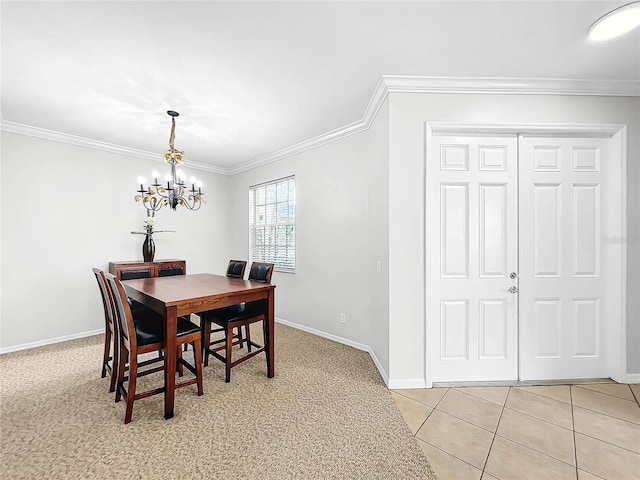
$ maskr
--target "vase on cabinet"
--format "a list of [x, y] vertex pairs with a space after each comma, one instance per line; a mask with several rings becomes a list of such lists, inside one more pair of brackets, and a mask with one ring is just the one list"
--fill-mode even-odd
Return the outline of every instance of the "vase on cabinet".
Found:
[[154, 257], [155, 253], [155, 244], [153, 239], [153, 235], [147, 232], [144, 244], [143, 242], [142, 250], [144, 262], [153, 262]]

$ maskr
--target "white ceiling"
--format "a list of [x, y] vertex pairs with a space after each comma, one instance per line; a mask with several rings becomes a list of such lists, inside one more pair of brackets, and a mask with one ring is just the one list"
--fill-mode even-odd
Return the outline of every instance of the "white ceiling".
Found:
[[596, 44], [587, 41], [586, 30], [598, 17], [630, 0], [614, 1], [446, 1], [381, 2], [339, 1], [179, 2], [1, 1], [2, 120], [160, 154], [167, 148], [171, 122], [165, 110], [178, 110], [175, 147], [185, 151], [186, 166], [190, 161], [228, 169], [361, 119], [381, 75], [476, 77], [515, 77], [618, 80], [640, 80], [640, 28], [622, 38]]

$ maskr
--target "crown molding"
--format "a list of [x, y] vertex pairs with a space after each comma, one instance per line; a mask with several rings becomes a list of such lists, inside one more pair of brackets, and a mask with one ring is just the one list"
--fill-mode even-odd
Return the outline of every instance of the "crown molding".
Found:
[[372, 96], [366, 109], [362, 119], [339, 128], [330, 131], [313, 138], [243, 163], [235, 167], [229, 168], [229, 174], [233, 175], [256, 168], [317, 147], [361, 132], [369, 129], [379, 110], [387, 97], [388, 91], [384, 81], [384, 75], [379, 80]]
[[640, 82], [631, 80], [606, 80], [572, 79], [504, 77], [436, 77], [404, 76], [392, 76], [384, 75], [382, 79], [389, 93], [463, 93], [488, 94], [555, 95], [612, 96], [640, 96]]
[[233, 175], [259, 167], [317, 147], [346, 137], [367, 130], [370, 126], [372, 122], [367, 123], [362, 120], [347, 125], [310, 139], [276, 151], [241, 164], [228, 170], [228, 175]]
[[640, 81], [551, 79], [537, 78], [482, 78], [460, 77], [431, 77], [383, 75], [380, 78], [361, 120], [310, 139], [230, 168], [228, 173], [232, 175], [256, 168], [366, 130], [370, 128], [379, 110], [390, 93], [470, 94], [484, 94], [555, 95], [612, 96], [640, 96]]
[[[161, 153], [154, 153], [82, 137], [31, 126], [9, 121], [3, 119], [0, 124], [0, 130], [62, 143], [74, 145], [101, 151], [164, 163], [163, 156]], [[207, 171], [220, 174], [228, 174], [227, 169], [196, 162], [189, 161], [189, 168]]]
[[[259, 167], [347, 137], [369, 129], [389, 94], [414, 93], [447, 94], [546, 95], [619, 96], [640, 97], [640, 82], [631, 80], [596, 80], [574, 79], [486, 77], [431, 77], [382, 75], [378, 82], [363, 115], [362, 119], [304, 141], [259, 157], [230, 168], [219, 167], [190, 161], [188, 167], [225, 175], [233, 175]], [[2, 120], [0, 126], [1, 130], [128, 156], [162, 162], [162, 155], [35, 127]]]

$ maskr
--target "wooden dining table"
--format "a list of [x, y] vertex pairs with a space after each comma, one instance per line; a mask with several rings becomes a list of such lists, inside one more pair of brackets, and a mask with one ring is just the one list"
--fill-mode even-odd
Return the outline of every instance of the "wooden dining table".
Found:
[[274, 375], [274, 285], [211, 274], [192, 274], [130, 280], [122, 282], [129, 297], [147, 306], [163, 316], [163, 322], [166, 345], [164, 380], [164, 388], [165, 418], [168, 419], [174, 416], [174, 403], [176, 364], [176, 355], [168, 352], [175, 352], [177, 347], [177, 317], [242, 303], [263, 300], [267, 301], [266, 315], [265, 348], [267, 359], [267, 376], [271, 379]]

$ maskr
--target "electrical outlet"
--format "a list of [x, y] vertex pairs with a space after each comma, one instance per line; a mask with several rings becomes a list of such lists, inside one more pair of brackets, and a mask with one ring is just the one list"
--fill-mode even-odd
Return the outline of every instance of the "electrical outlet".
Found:
[[346, 324], [346, 314], [344, 313], [340, 313], [340, 323], [345, 324]]

